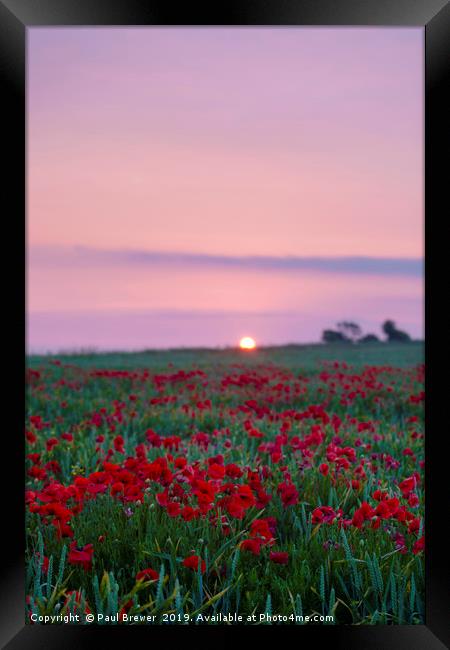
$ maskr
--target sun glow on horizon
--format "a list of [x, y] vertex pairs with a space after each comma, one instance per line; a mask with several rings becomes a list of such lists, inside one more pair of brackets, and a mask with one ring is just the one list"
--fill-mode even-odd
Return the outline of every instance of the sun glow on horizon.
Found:
[[252, 350], [256, 348], [256, 344], [255, 340], [251, 337], [247, 336], [241, 338], [239, 343], [239, 347], [244, 350]]

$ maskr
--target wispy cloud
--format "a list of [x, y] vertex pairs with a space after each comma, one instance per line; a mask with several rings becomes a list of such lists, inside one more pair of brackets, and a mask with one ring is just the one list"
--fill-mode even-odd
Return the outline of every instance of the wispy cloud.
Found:
[[155, 266], [173, 268], [217, 268], [233, 270], [277, 271], [290, 272], [312, 271], [326, 273], [361, 274], [388, 276], [396, 276], [419, 277], [423, 275], [423, 260], [418, 258], [373, 257], [367, 256], [246, 256], [214, 255], [192, 252], [167, 252], [121, 249], [108, 250], [79, 246], [70, 247], [56, 246], [31, 246], [28, 253], [28, 261], [31, 265], [55, 268], [73, 266], [93, 267], [106, 266]]

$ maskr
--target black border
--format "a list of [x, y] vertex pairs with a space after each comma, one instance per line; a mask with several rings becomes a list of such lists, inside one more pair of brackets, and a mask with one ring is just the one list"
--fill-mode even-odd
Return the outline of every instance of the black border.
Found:
[[[450, 5], [448, 0], [232, 0], [220, 4], [195, 2], [174, 6], [168, 2], [141, 0], [0, 0], [0, 77], [4, 90], [1, 95], [2, 129], [2, 158], [6, 167], [2, 185], [3, 247], [9, 254], [3, 277], [3, 320], [11, 328], [4, 340], [4, 352], [11, 353], [11, 360], [4, 362], [3, 372], [8, 384], [1, 395], [8, 396], [2, 410], [3, 458], [1, 478], [2, 488], [2, 540], [7, 546], [1, 557], [2, 585], [0, 592], [0, 642], [10, 650], [26, 647], [68, 650], [106, 645], [111, 638], [126, 643], [153, 643], [173, 641], [181, 634], [186, 642], [208, 642], [228, 644], [237, 638], [256, 643], [262, 632], [269, 643], [285, 632], [287, 627], [163, 627], [34, 626], [24, 625], [23, 438], [22, 434], [23, 392], [23, 368], [16, 361], [24, 349], [25, 323], [23, 292], [25, 276], [25, 50], [27, 27], [69, 25], [228, 25], [233, 26], [260, 25], [425, 26], [425, 265], [426, 381], [427, 385], [426, 504], [427, 549], [426, 560], [426, 626], [350, 626], [289, 628], [298, 642], [321, 641], [335, 648], [438, 650], [450, 645], [448, 599], [449, 554], [447, 540], [448, 494], [447, 486], [448, 460], [441, 448], [447, 436], [449, 355], [445, 354], [448, 335], [443, 311], [449, 286], [447, 238], [448, 209], [445, 213], [449, 147], [447, 117], [449, 106], [445, 96], [445, 80], [450, 78]], [[5, 235], [9, 227], [14, 232]]]

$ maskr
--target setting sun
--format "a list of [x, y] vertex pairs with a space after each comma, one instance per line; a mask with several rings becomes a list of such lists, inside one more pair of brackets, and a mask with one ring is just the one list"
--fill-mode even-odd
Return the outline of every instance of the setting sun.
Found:
[[256, 343], [254, 339], [250, 337], [247, 336], [242, 338], [241, 339], [239, 343], [240, 348], [244, 350], [250, 350], [255, 349], [256, 345]]

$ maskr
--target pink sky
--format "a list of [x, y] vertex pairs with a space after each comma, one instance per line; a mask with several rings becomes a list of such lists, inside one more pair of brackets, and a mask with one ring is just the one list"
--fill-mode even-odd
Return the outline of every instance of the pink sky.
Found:
[[[263, 344], [319, 340], [321, 330], [349, 317], [378, 334], [381, 321], [390, 316], [417, 338], [423, 335], [423, 285], [420, 266], [423, 253], [423, 29], [237, 28], [33, 28], [28, 31], [28, 161], [27, 224], [28, 268], [27, 295], [29, 352], [86, 347], [130, 349], [190, 345], [233, 345], [240, 336], [250, 334]], [[293, 268], [286, 268], [286, 257], [294, 258]], [[377, 258], [368, 269], [366, 258]], [[343, 267], [335, 258], [348, 258]]]

